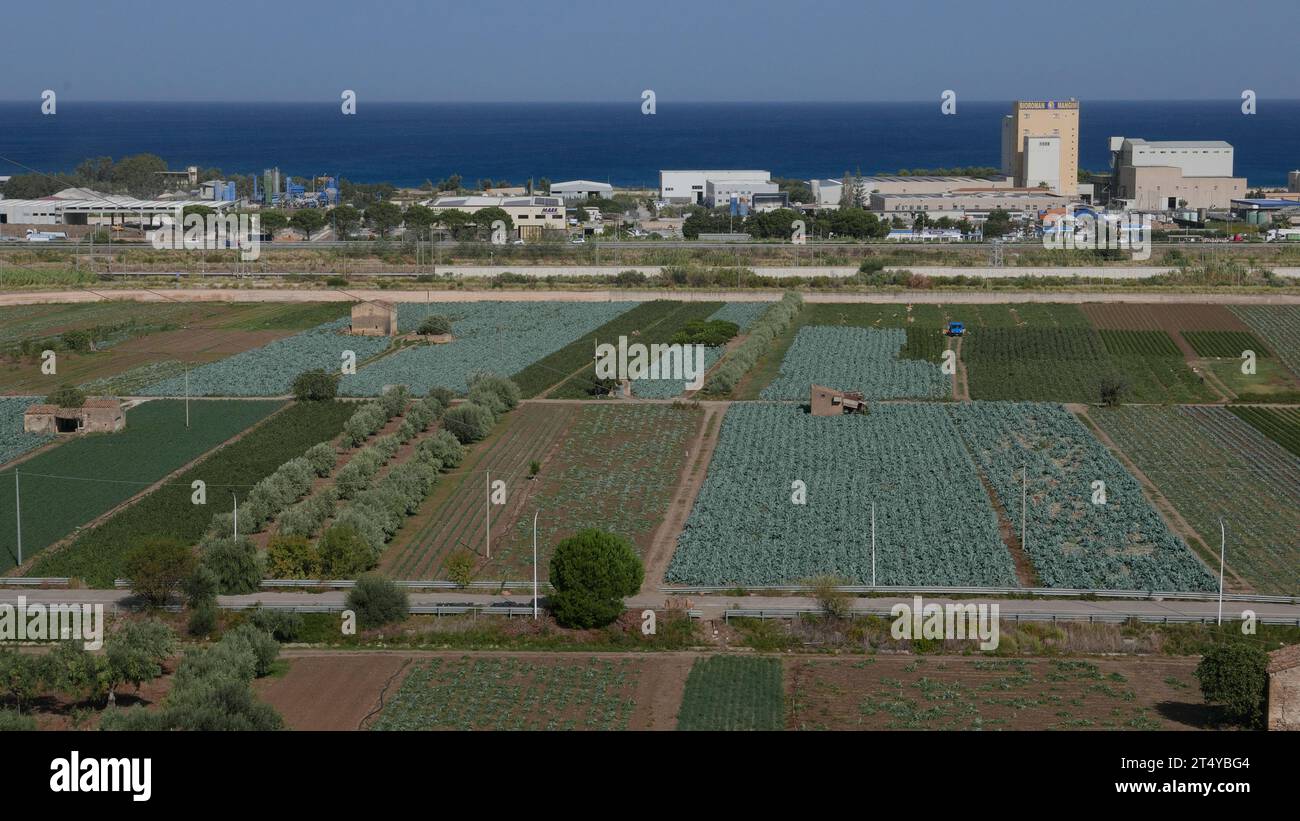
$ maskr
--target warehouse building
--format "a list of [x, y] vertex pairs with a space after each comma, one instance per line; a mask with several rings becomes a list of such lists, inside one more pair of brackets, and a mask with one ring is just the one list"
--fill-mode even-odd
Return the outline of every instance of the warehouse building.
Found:
[[453, 210], [471, 214], [488, 207], [500, 208], [510, 216], [514, 226], [514, 236], [519, 239], [540, 239], [547, 230], [565, 231], [566, 227], [565, 220], [565, 206], [562, 197], [552, 196], [497, 197], [477, 195], [467, 196], [446, 196], [420, 203], [436, 211]]
[[660, 198], [671, 203], [704, 205], [707, 194], [708, 182], [722, 183], [731, 182], [769, 183], [771, 178], [770, 172], [759, 170], [660, 170]]
[[204, 206], [222, 212], [234, 207], [235, 201], [203, 200], [140, 200], [129, 197], [103, 194], [86, 189], [71, 188], [63, 190], [52, 196], [38, 199], [0, 199], [0, 224], [25, 225], [84, 225], [151, 224], [155, 216], [169, 216], [180, 222], [185, 206]]
[[[891, 175], [860, 177], [862, 199], [865, 204], [873, 193], [890, 194], [920, 194], [947, 193], [967, 189], [982, 190], [1012, 188], [1015, 181], [1006, 177], [993, 177], [985, 178], [965, 176]], [[826, 178], [809, 180], [814, 205], [827, 208], [835, 208], [839, 206], [843, 189], [843, 180]], [[855, 182], [850, 177], [850, 185]]]
[[1123, 202], [1130, 209], [1149, 211], [1168, 211], [1184, 209], [1221, 209], [1229, 207], [1232, 200], [1245, 197], [1246, 179], [1233, 177], [1234, 149], [1229, 143], [1222, 141], [1166, 141], [1150, 142], [1138, 138], [1110, 137], [1110, 146], [1115, 176], [1112, 198]]
[[1033, 219], [1041, 212], [1066, 205], [1070, 201], [1066, 197], [1039, 190], [985, 190], [947, 193], [913, 194], [871, 194], [870, 210], [886, 218], [899, 216], [910, 220], [923, 213], [934, 219], [946, 216], [955, 220], [967, 218], [974, 222], [983, 222], [991, 211], [1000, 209], [1014, 216]]
[[577, 180], [550, 184], [550, 192], [551, 196], [559, 196], [567, 202], [595, 199], [610, 199], [613, 194], [613, 186], [607, 183], [603, 183], [586, 180]]
[[727, 207], [734, 201], [740, 212], [747, 213], [753, 208], [755, 196], [765, 196], [770, 203], [770, 196], [781, 194], [778, 184], [762, 179], [730, 179], [720, 180], [710, 179], [706, 181], [704, 204], [708, 208]]

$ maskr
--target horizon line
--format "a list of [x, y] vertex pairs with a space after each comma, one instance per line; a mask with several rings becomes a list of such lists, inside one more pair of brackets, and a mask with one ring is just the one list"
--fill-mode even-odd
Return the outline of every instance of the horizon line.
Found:
[[[388, 99], [365, 100], [363, 104], [405, 105], [639, 105], [641, 101], [638, 96], [630, 99], [595, 100], [413, 100]], [[227, 99], [85, 99], [71, 98], [73, 102], [101, 104], [197, 104], [270, 105], [337, 104], [338, 98], [286, 99], [249, 100]], [[930, 99], [885, 100], [875, 99], [777, 100], [670, 100], [670, 104], [689, 105], [815, 105], [840, 104], [933, 104], [937, 98]], [[1103, 103], [1172, 103], [1241, 102], [1240, 97], [1180, 98], [1084, 98], [1068, 97], [1049, 97], [983, 98], [963, 100], [967, 103], [1004, 103], [1046, 100]], [[0, 104], [40, 104], [40, 98], [0, 99]], [[1274, 102], [1300, 102], [1300, 97], [1265, 97], [1264, 100]]]

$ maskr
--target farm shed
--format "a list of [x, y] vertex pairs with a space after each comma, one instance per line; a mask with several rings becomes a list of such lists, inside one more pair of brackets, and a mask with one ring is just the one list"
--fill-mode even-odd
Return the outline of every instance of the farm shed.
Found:
[[814, 384], [811, 387], [810, 407], [813, 416], [833, 416], [851, 413], [866, 413], [867, 406], [862, 393], [841, 391]]
[[69, 408], [46, 404], [31, 405], [24, 413], [24, 432], [52, 434], [61, 433], [117, 432], [125, 428], [125, 414], [120, 401], [116, 399], [87, 399], [81, 408]]
[[360, 302], [353, 306], [351, 312], [351, 333], [355, 335], [380, 336], [397, 336], [397, 307], [388, 302]]
[[1270, 653], [1269, 672], [1267, 725], [1269, 730], [1283, 730], [1300, 731], [1300, 645], [1293, 645]]

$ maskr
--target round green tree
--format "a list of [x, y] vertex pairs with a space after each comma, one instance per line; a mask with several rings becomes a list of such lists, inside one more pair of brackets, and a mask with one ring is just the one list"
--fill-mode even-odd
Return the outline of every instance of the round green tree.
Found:
[[1205, 653], [1195, 672], [1206, 702], [1219, 706], [1230, 721], [1249, 727], [1260, 727], [1264, 723], [1268, 684], [1268, 656], [1261, 648], [1241, 642], [1215, 646]]
[[565, 627], [587, 628], [603, 626], [615, 621], [624, 610], [623, 598], [635, 594], [640, 588], [644, 575], [643, 565], [630, 543], [617, 535], [594, 529], [587, 529], [561, 541], [557, 546], [550, 564], [550, 581], [554, 591], [548, 599], [550, 609], [558, 622]]

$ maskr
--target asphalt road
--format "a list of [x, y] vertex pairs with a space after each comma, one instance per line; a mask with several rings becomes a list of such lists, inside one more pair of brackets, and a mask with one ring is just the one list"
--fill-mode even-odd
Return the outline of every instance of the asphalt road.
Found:
[[[1132, 616], [1145, 621], [1215, 619], [1219, 610], [1217, 601], [1169, 601], [1022, 599], [924, 597], [924, 603], [944, 604], [959, 601], [999, 605], [1000, 617], [1006, 619], [1120, 620]], [[674, 606], [698, 610], [705, 619], [721, 619], [725, 611], [737, 609], [778, 611], [788, 609], [817, 610], [816, 599], [797, 596], [705, 596], [673, 596]], [[78, 589], [5, 589], [0, 589], [0, 605], [17, 603], [20, 596], [29, 604], [103, 604], [106, 608], [125, 607], [130, 599], [130, 591]], [[241, 596], [219, 596], [220, 606], [240, 608], [261, 604], [278, 607], [308, 606], [342, 610], [347, 591], [331, 590], [318, 592], [267, 591]], [[531, 591], [513, 589], [509, 595], [455, 592], [421, 592], [410, 594], [411, 605], [532, 606]], [[1223, 606], [1224, 619], [1239, 619], [1247, 608], [1262, 620], [1281, 620], [1300, 625], [1300, 604], [1225, 602]], [[863, 614], [888, 615], [894, 603], [913, 604], [912, 597], [855, 598], [852, 611]], [[629, 610], [664, 609], [669, 597], [663, 593], [642, 593], [625, 600]]]

